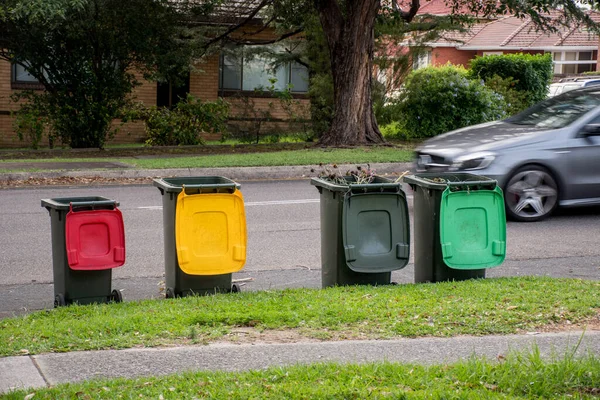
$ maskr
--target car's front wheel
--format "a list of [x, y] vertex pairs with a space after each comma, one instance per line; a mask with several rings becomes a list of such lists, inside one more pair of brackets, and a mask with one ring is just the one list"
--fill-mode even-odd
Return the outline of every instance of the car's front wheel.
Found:
[[532, 165], [525, 166], [516, 171], [509, 179], [505, 189], [505, 196], [507, 216], [513, 220], [529, 222], [538, 221], [547, 217], [554, 211], [558, 204], [558, 186], [555, 179], [547, 169], [540, 166]]

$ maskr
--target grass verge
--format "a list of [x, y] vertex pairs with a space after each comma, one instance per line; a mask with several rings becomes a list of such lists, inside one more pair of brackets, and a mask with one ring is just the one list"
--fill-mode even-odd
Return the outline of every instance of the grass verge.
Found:
[[[200, 154], [185, 156], [174, 156], [167, 154], [145, 158], [121, 157], [111, 157], [103, 158], [102, 161], [120, 162], [144, 169], [184, 168], [244, 167], [255, 166], [278, 166], [307, 165], [355, 163], [359, 164], [393, 162], [412, 162], [413, 153], [411, 148], [380, 147], [368, 147], [353, 149], [325, 149], [317, 148], [297, 150], [258, 152], [234, 154]], [[13, 159], [0, 160], [0, 170], [8, 170], [1, 165], [7, 162], [34, 162], [38, 163], [49, 162], [97, 162], [99, 158], [74, 158]]]
[[263, 166], [319, 165], [320, 163], [327, 164], [336, 164], [354, 163], [358, 164], [396, 162], [410, 162], [413, 158], [412, 150], [384, 147], [367, 147], [369, 148], [345, 149], [317, 149], [319, 148], [300, 150], [261, 153], [229, 154], [213, 155], [198, 157], [181, 157], [154, 159], [150, 158], [127, 161], [138, 167], [147, 169], [164, 168], [238, 167]]
[[236, 340], [235, 330], [244, 327], [260, 334], [267, 334], [279, 331], [293, 331], [299, 337], [326, 340], [436, 336], [506, 334], [536, 330], [555, 324], [583, 324], [597, 318], [600, 307], [600, 282], [579, 280], [532, 277], [518, 277], [432, 284], [412, 284], [374, 287], [364, 286], [340, 287], [320, 290], [310, 289], [293, 289], [281, 291], [266, 291], [183, 298], [174, 300], [150, 300], [112, 304], [67, 307], [43, 311], [0, 321], [0, 356], [81, 350], [201, 343], [217, 340]]
[[34, 398], [39, 399], [78, 399], [150, 398], [157, 399], [208, 398], [221, 399], [415, 399], [431, 398], [438, 399], [469, 399], [596, 398], [600, 393], [600, 358], [590, 354], [576, 359], [570, 354], [548, 360], [543, 360], [538, 351], [534, 348], [530, 354], [511, 353], [502, 362], [493, 362], [483, 359], [473, 359], [451, 365], [424, 366], [389, 363], [379, 363], [360, 365], [317, 364], [308, 366], [278, 367], [265, 370], [236, 373], [216, 372], [187, 373], [158, 378], [122, 379], [63, 385], [50, 389], [14, 392], [6, 395], [6, 399]]

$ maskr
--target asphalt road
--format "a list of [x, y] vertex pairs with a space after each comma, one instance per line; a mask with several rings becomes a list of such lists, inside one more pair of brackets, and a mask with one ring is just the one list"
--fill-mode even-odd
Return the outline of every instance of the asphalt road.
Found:
[[[153, 186], [58, 187], [14, 189], [0, 191], [0, 318], [38, 309], [52, 308], [53, 299], [50, 219], [46, 210], [39, 205], [42, 198], [80, 196], [102, 196], [118, 200], [124, 217], [127, 255], [126, 265], [113, 271], [113, 288], [121, 289], [125, 300], [162, 297], [164, 266], [164, 252], [162, 222], [162, 202], [160, 192]], [[241, 182], [245, 200], [248, 231], [248, 245], [247, 262], [243, 271], [233, 275], [243, 285], [242, 290], [260, 290], [290, 287], [320, 287], [320, 264], [319, 193], [307, 180], [261, 181]], [[591, 279], [600, 279], [600, 208], [563, 211], [546, 221], [535, 223], [508, 223], [508, 256], [504, 264], [487, 272], [487, 277], [526, 275], [542, 275]], [[393, 280], [399, 283], [414, 283], [412, 259], [405, 269], [392, 273]], [[412, 193], [407, 189], [410, 208], [412, 213]]]

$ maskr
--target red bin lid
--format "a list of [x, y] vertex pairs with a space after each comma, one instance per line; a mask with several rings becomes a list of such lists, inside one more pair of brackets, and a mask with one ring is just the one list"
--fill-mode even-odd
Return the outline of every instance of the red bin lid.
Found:
[[125, 261], [125, 242], [123, 218], [118, 208], [108, 209], [74, 211], [72, 205], [65, 218], [66, 230], [66, 248], [69, 267], [74, 270], [100, 270], [118, 267], [123, 265]]

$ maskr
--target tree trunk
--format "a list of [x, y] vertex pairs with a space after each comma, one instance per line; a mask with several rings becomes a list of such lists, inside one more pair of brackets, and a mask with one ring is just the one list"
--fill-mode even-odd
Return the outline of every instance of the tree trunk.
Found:
[[371, 97], [372, 83], [374, 43], [374, 27], [380, 0], [346, 0], [346, 12], [342, 12], [336, 0], [316, 0], [316, 5], [329, 47], [334, 87], [334, 102], [335, 112], [330, 129], [320, 138], [320, 144], [326, 146], [353, 146], [385, 143], [374, 116]]

